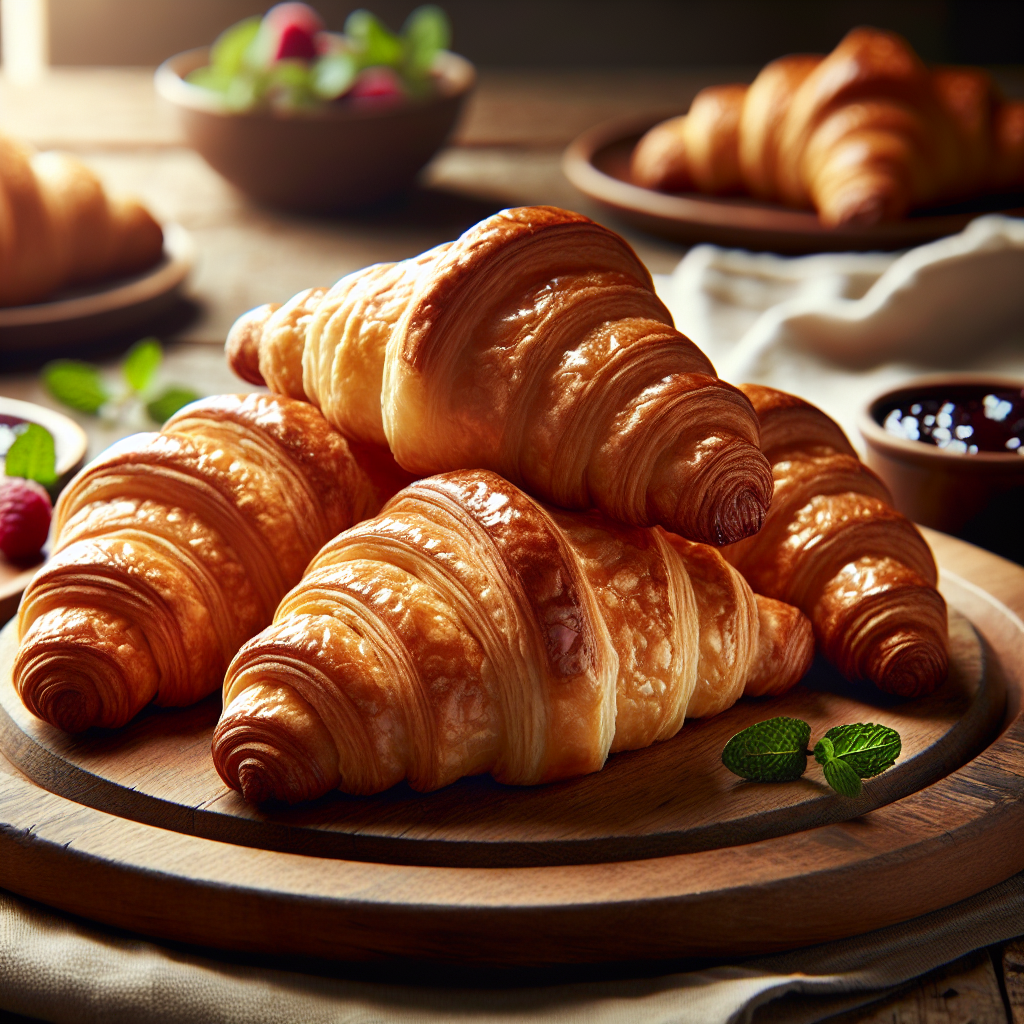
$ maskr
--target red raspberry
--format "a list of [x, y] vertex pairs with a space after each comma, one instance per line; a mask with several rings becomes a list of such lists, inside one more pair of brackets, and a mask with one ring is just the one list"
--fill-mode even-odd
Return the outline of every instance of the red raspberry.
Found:
[[16, 477], [2, 477], [0, 481], [0, 551], [10, 559], [26, 559], [39, 554], [47, 538], [51, 519], [52, 504], [46, 490], [36, 482]]

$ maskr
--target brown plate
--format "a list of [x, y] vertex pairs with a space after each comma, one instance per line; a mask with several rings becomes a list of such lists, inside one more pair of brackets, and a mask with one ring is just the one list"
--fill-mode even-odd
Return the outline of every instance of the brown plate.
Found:
[[164, 225], [164, 255], [158, 264], [143, 274], [59, 293], [48, 301], [30, 305], [0, 308], [0, 366], [5, 354], [20, 355], [36, 350], [88, 341], [127, 330], [145, 323], [164, 311], [174, 303], [194, 261], [194, 245], [188, 232], [178, 224]]
[[787, 253], [838, 251], [896, 250], [911, 247], [961, 231], [975, 217], [992, 211], [1024, 216], [1024, 194], [990, 196], [949, 207], [920, 211], [901, 221], [870, 226], [830, 229], [823, 226], [815, 213], [739, 197], [722, 198], [693, 194], [668, 194], [634, 185], [629, 178], [629, 162], [634, 146], [645, 131], [669, 115], [650, 115], [607, 121], [583, 133], [570, 144], [563, 156], [563, 173], [576, 188], [619, 217], [647, 231], [687, 244], [706, 242], [727, 246]]

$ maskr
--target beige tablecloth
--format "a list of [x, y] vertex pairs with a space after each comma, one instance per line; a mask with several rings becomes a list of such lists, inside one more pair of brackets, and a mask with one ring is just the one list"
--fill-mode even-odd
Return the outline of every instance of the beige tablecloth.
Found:
[[[271, 970], [168, 950], [154, 943], [121, 937], [49, 912], [41, 907], [0, 892], [0, 1007], [59, 1024], [365, 1024], [516, 1024], [728, 1024], [759, 1020], [758, 1007], [777, 1024], [804, 1024], [880, 998], [904, 982], [982, 946], [1009, 939], [1024, 931], [1024, 873], [945, 910], [864, 936], [738, 964], [647, 979], [553, 986], [469, 990], [359, 981], [359, 967], [348, 967], [344, 979]], [[772, 1012], [771, 1001], [790, 993], [802, 993], [804, 998], [786, 1000], [784, 1011]]]

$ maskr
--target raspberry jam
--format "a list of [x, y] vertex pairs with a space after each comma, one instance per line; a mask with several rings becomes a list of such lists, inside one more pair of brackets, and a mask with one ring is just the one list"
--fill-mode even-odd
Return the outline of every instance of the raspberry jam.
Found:
[[981, 452], [1016, 453], [1024, 458], [1024, 389], [985, 386], [981, 384], [935, 386], [912, 396], [900, 395], [896, 402], [887, 404], [876, 410], [875, 416], [887, 432], [895, 437], [930, 444], [951, 452], [957, 452], [969, 455]]

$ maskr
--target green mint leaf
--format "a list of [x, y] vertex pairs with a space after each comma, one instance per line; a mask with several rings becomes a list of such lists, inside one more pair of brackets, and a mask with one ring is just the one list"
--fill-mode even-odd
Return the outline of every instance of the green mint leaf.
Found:
[[858, 796], [861, 790], [861, 779], [853, 769], [843, 760], [836, 758], [823, 762], [823, 772], [828, 783], [834, 790], [844, 796], [852, 798]]
[[258, 16], [253, 16], [243, 20], [228, 28], [215, 40], [210, 52], [210, 67], [220, 77], [231, 77], [244, 70], [247, 66], [249, 50], [253, 46], [259, 32], [262, 19]]
[[405, 48], [401, 39], [388, 30], [373, 14], [366, 10], [360, 9], [352, 12], [346, 20], [344, 28], [345, 33], [353, 43], [360, 57], [360, 62], [363, 67], [380, 66], [398, 67], [402, 62]]
[[834, 756], [850, 766], [861, 779], [873, 777], [893, 766], [901, 751], [901, 739], [898, 733], [890, 728], [872, 723], [859, 723], [835, 727], [829, 730], [824, 738], [830, 741], [834, 749]]
[[192, 390], [184, 387], [172, 385], [152, 401], [146, 405], [147, 414], [158, 424], [162, 424], [184, 406], [200, 398], [199, 394]]
[[142, 392], [149, 386], [162, 360], [162, 348], [157, 338], [146, 338], [134, 344], [128, 352], [122, 368], [124, 376], [130, 387], [137, 392]]
[[81, 412], [95, 414], [109, 401], [110, 395], [97, 367], [90, 364], [74, 360], [58, 360], [45, 365], [42, 371], [44, 384], [51, 395], [64, 405]]
[[317, 97], [326, 100], [332, 100], [341, 96], [349, 90], [354, 82], [358, 71], [357, 63], [349, 53], [334, 53], [321, 57], [312, 67], [311, 82], [312, 90]]
[[784, 717], [777, 717], [752, 725], [731, 738], [722, 752], [722, 761], [729, 770], [741, 777], [757, 781], [772, 782], [789, 781], [800, 777], [806, 769], [808, 744], [810, 737], [810, 725], [802, 720]]
[[418, 7], [410, 14], [403, 27], [402, 35], [406, 45], [406, 67], [413, 74], [424, 74], [429, 71], [440, 51], [448, 48], [451, 36], [450, 23], [443, 10], [432, 4]]
[[7, 452], [5, 464], [6, 475], [32, 480], [47, 488], [57, 481], [54, 438], [46, 429], [36, 423], [29, 423], [17, 437]]

